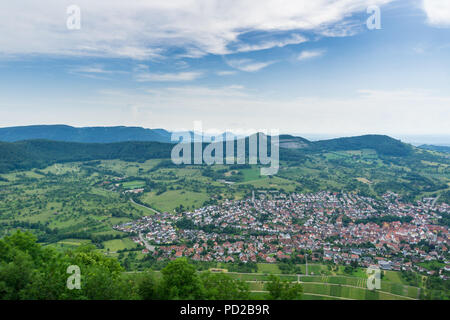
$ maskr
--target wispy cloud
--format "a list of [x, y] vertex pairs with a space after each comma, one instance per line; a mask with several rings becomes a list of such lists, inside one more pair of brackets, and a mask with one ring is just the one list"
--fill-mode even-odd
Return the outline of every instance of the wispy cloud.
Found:
[[[394, 0], [285, 0], [280, 4], [280, 0], [236, 0], [224, 2], [223, 0], [172, 0], [168, 1], [152, 0], [143, 1], [139, 0], [117, 1], [103, 0], [77, 0], [76, 4], [81, 8], [81, 30], [67, 30], [65, 21], [68, 16], [66, 12], [68, 2], [52, 0], [39, 1], [29, 0], [0, 2], [0, 29], [2, 33], [0, 40], [0, 50], [3, 55], [61, 55], [129, 58], [138, 60], [163, 59], [171, 52], [177, 52], [178, 56], [199, 57], [209, 54], [221, 55], [243, 51], [247, 52], [300, 43], [305, 40], [299, 33], [303, 31], [321, 33], [325, 28], [329, 35], [333, 37], [335, 26], [338, 30], [354, 13], [364, 12], [369, 4], [382, 5]], [[242, 36], [253, 32], [266, 33], [278, 36], [282, 30], [288, 36], [283, 41], [277, 36], [258, 43], [242, 40]], [[442, 7], [447, 0], [426, 0], [426, 8], [431, 16], [431, 21], [443, 21], [441, 8], [428, 3], [440, 2]]]
[[121, 73], [125, 73], [125, 71], [111, 70], [109, 70], [100, 65], [93, 65], [91, 66], [82, 66], [71, 69], [72, 72], [83, 73], [102, 74], [108, 74]]
[[217, 75], [222, 76], [228, 76], [233, 75], [237, 73], [236, 71], [220, 71], [216, 72]]
[[71, 68], [68, 72], [71, 74], [73, 74], [89, 78], [97, 79], [101, 79], [105, 80], [109, 78], [108, 76], [110, 76], [116, 74], [126, 74], [130, 72], [119, 70], [110, 70], [101, 65], [88, 65], [86, 66], [79, 66]]
[[297, 34], [293, 34], [288, 38], [287, 39], [275, 40], [265, 41], [260, 43], [254, 44], [244, 44], [237, 47], [236, 51], [239, 52], [246, 52], [262, 50], [270, 49], [276, 47], [284, 47], [284, 46], [296, 44], [300, 44], [307, 41], [307, 38], [306, 38], [301, 35]]
[[271, 61], [259, 62], [249, 59], [231, 59], [233, 60], [228, 60], [226, 61], [228, 65], [236, 69], [247, 72], [255, 72], [267, 67], [277, 62], [278, 61]]
[[323, 56], [325, 54], [325, 50], [304, 50], [298, 55], [297, 59], [300, 61], [308, 60], [319, 57]]
[[202, 76], [204, 74], [201, 72], [190, 72], [168, 73], [156, 73], [144, 72], [136, 75], [135, 77], [136, 81], [141, 82], [173, 82], [188, 81], [192, 81]]

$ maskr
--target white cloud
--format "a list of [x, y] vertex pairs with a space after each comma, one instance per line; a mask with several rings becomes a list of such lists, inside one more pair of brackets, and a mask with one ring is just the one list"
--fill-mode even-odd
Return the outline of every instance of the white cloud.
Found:
[[236, 74], [236, 71], [219, 71], [215, 73], [218, 75], [221, 76], [227, 76]]
[[70, 69], [70, 71], [68, 72], [75, 73], [98, 74], [121, 74], [128, 73], [127, 71], [117, 70], [110, 70], [101, 65], [89, 65], [87, 66], [80, 66]]
[[298, 34], [294, 34], [289, 37], [289, 38], [277, 41], [275, 40], [266, 41], [256, 44], [244, 44], [239, 46], [236, 50], [238, 52], [245, 52], [263, 50], [272, 48], [277, 47], [283, 47], [289, 45], [295, 44], [299, 44], [307, 41], [307, 38], [304, 37]]
[[307, 60], [322, 56], [326, 53], [325, 52], [324, 50], [305, 50], [301, 52], [297, 58], [299, 61]]
[[242, 71], [249, 72], [255, 72], [267, 67], [277, 62], [278, 61], [273, 61], [259, 62], [249, 59], [233, 59], [231, 60], [227, 60], [226, 62], [229, 66]]
[[156, 73], [144, 72], [142, 73], [138, 73], [135, 77], [136, 81], [141, 82], [172, 82], [187, 81], [191, 81], [196, 79], [202, 76], [204, 74], [201, 72], [190, 72], [168, 73]]
[[428, 22], [432, 25], [444, 27], [450, 27], [450, 0], [423, 0], [422, 5], [423, 9], [427, 15], [428, 19]]
[[82, 66], [74, 67], [68, 70], [68, 73], [88, 78], [106, 80], [110, 79], [109, 78], [109, 76], [116, 74], [125, 74], [129, 73], [127, 71], [117, 70], [109, 70], [105, 68], [101, 65], [89, 65], [85, 66]]
[[70, 70], [74, 72], [89, 73], [93, 73], [108, 74], [112, 72], [104, 69], [104, 68], [97, 66], [86, 66], [84, 67], [79, 67], [72, 70]]
[[[66, 29], [67, 7], [73, 4], [73, 0], [21, 0], [21, 1], [0, 1], [0, 52], [4, 55], [19, 55], [28, 54], [124, 57], [141, 60], [146, 59], [162, 59], [171, 47], [186, 51], [180, 56], [198, 57], [208, 54], [227, 54], [236, 50], [247, 51], [287, 45], [291, 43], [299, 43], [304, 40], [298, 34], [302, 31], [328, 31], [332, 36], [335, 25], [340, 26], [352, 13], [363, 12], [369, 4], [385, 4], [394, 0], [209, 0], [172, 0], [168, 1], [152, 0], [130, 0], [126, 1], [112, 0], [77, 0], [76, 4], [81, 8], [81, 30], [70, 30]], [[245, 41], [243, 35], [255, 31], [267, 34], [267, 39], [261, 38], [259, 43]], [[293, 37], [282, 40], [274, 40], [273, 34], [281, 33], [293, 33]]]

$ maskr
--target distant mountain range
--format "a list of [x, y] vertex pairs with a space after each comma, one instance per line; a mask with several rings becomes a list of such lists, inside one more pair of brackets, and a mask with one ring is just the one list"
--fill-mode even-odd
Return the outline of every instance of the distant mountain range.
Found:
[[163, 129], [147, 129], [140, 127], [127, 127], [123, 126], [109, 127], [84, 127], [78, 128], [65, 125], [34, 125], [32, 126], [24, 126], [0, 128], [0, 141], [9, 142], [37, 139], [41, 139], [57, 141], [93, 143], [107, 143], [131, 141], [171, 142], [171, 133]]
[[[0, 139], [7, 142], [0, 142], [0, 172], [33, 168], [41, 168], [57, 162], [84, 161], [108, 159], [118, 159], [130, 161], [142, 161], [153, 158], [169, 159], [172, 148], [171, 132], [161, 129], [156, 130], [133, 127], [103, 127], [77, 128], [61, 125], [52, 126], [35, 126], [4, 128], [0, 129]], [[289, 135], [279, 135], [280, 159], [295, 161], [307, 153], [369, 149], [373, 149], [381, 156], [404, 157], [412, 153], [415, 147], [384, 135], [368, 135], [317, 141], [310, 141], [306, 139]], [[249, 137], [245, 137], [246, 143], [247, 149]]]

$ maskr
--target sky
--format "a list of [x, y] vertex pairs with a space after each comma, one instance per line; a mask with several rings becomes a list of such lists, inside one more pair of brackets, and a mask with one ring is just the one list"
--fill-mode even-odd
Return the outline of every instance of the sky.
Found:
[[250, 130], [278, 130], [282, 133], [330, 136], [374, 133], [395, 136], [450, 136], [450, 0], [172, 0], [168, 1], [140, 0], [119, 1], [115, 0], [19, 0], [0, 2], [0, 127], [39, 124], [66, 124], [76, 126], [137, 126], [175, 130], [192, 130], [194, 121], [201, 121], [205, 130], [243, 132]]

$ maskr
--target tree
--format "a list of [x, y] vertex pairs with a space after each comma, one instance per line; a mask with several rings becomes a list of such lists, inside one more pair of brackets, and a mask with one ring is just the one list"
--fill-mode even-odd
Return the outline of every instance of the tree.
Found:
[[170, 262], [166, 267], [161, 270], [163, 276], [161, 286], [161, 299], [202, 299], [204, 296], [199, 277], [196, 273], [196, 269], [193, 265], [189, 264], [186, 258], [182, 258]]
[[124, 298], [127, 299], [127, 292], [124, 292], [122, 283], [123, 281], [122, 277], [123, 268], [116, 259], [108, 257], [101, 253], [96, 251], [94, 246], [90, 245], [83, 245], [72, 251], [68, 251], [68, 256], [71, 264], [80, 266], [81, 272], [81, 285], [82, 289], [79, 294], [89, 299], [97, 300], [120, 299]]
[[[133, 287], [126, 284], [123, 275], [123, 269], [116, 259], [107, 257], [96, 251], [94, 246], [81, 246], [75, 250], [61, 253], [51, 248], [43, 247], [36, 242], [36, 237], [27, 232], [17, 231], [14, 235], [0, 239], [0, 299], [11, 299], [15, 300], [22, 299], [128, 299], [133, 297]], [[79, 266], [81, 273], [81, 289], [70, 290], [67, 286], [67, 268], [72, 265]]]
[[141, 279], [138, 285], [138, 293], [141, 299], [146, 300], [150, 300], [157, 299], [157, 284], [154, 277], [152, 273], [147, 271], [143, 274]]
[[273, 300], [301, 300], [303, 292], [303, 287], [298, 283], [294, 283], [286, 281], [282, 281], [278, 276], [270, 275], [269, 277], [269, 281], [266, 283], [265, 288], [269, 292], [268, 299]]
[[23, 299], [55, 299], [59, 297], [65, 285], [58, 286], [56, 281], [48, 281], [51, 280], [61, 279], [62, 274], [59, 260], [62, 260], [62, 256], [52, 249], [48, 248], [42, 248], [36, 241], [36, 237], [30, 233], [24, 233], [19, 230], [15, 233], [0, 240], [0, 299], [10, 299], [14, 300]]
[[233, 279], [229, 276], [223, 273], [219, 273], [203, 272], [200, 277], [202, 284], [204, 288], [205, 295], [207, 299], [216, 300], [235, 300], [240, 299], [242, 300], [249, 299], [249, 289], [247, 284], [243, 281]]

